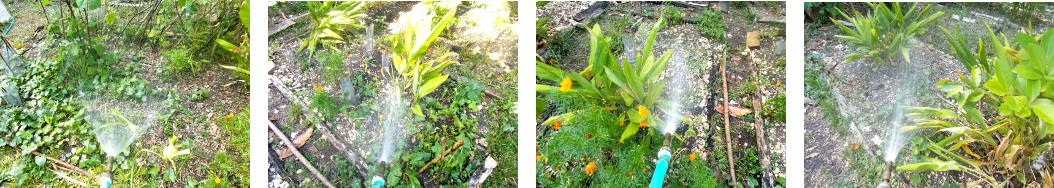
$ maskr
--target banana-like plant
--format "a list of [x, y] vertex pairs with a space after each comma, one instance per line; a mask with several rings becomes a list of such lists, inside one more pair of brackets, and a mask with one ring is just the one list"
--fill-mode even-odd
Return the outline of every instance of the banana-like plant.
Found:
[[364, 2], [358, 1], [339, 2], [327, 1], [324, 2], [308, 2], [309, 14], [316, 25], [313, 29], [307, 41], [298, 49], [297, 53], [301, 53], [306, 48], [309, 54], [309, 58], [313, 56], [317, 45], [320, 43], [326, 47], [336, 51], [341, 51], [334, 45], [344, 43], [343, 38], [338, 33], [349, 27], [354, 28], [365, 28], [365, 26], [361, 25], [357, 19], [365, 14]]
[[[1042, 168], [1047, 163], [1052, 151], [1054, 128], [1054, 88], [1050, 87], [1054, 81], [1054, 30], [1040, 35], [1021, 33], [1014, 35], [1018, 47], [1013, 46], [1005, 36], [998, 36], [988, 29], [994, 48], [989, 49], [996, 54], [993, 60], [988, 57], [983, 41], [979, 39], [978, 52], [972, 53], [957, 30], [951, 32], [941, 27], [955, 56], [970, 72], [969, 76], [958, 74], [959, 81], [943, 80], [935, 85], [958, 103], [955, 109], [946, 109], [919, 107], [905, 107], [913, 112], [909, 115], [919, 124], [903, 127], [901, 131], [924, 130], [933, 130], [946, 133], [944, 138], [937, 142], [930, 141], [926, 148], [941, 157], [928, 162], [899, 166], [897, 170], [959, 170], [983, 178], [992, 186], [1004, 186], [1006, 182], [1000, 183], [990, 176], [997, 171], [1005, 171], [1019, 178], [1006, 178], [1010, 180], [1027, 180], [1033, 175], [1023, 169], [1050, 172], [1048, 168]], [[981, 167], [994, 164], [995, 168]], [[982, 169], [993, 170], [988, 173]]]
[[[246, 70], [250, 67], [249, 55], [250, 49], [250, 43], [247, 33], [242, 35], [242, 41], [240, 45], [235, 45], [223, 39], [216, 39], [216, 42], [225, 50], [235, 55], [233, 57], [236, 61], [236, 66], [218, 65], [222, 68], [237, 72], [240, 78], [246, 81], [245, 85], [249, 85], [250, 79], [250, 71]], [[242, 2], [242, 4], [239, 9], [239, 16], [243, 25], [248, 32], [250, 25], [250, 20], [249, 16], [250, 10], [248, 0]]]
[[430, 46], [447, 27], [456, 13], [456, 9], [452, 9], [437, 23], [433, 25], [432, 16], [412, 18], [408, 17], [402, 20], [405, 24], [399, 33], [390, 38], [393, 47], [391, 57], [396, 76], [393, 77], [399, 93], [404, 90], [409, 90], [415, 103], [411, 107], [413, 112], [420, 116], [424, 116], [416, 101], [432, 92], [448, 79], [448, 74], [441, 73], [443, 69], [457, 62], [449, 59], [456, 53], [448, 52], [434, 59], [426, 61], [425, 56]]
[[943, 15], [943, 11], [926, 16], [930, 6], [926, 6], [917, 16], [913, 14], [918, 3], [913, 4], [907, 12], [902, 12], [899, 3], [893, 2], [891, 7], [887, 7], [885, 3], [866, 3], [873, 10], [866, 15], [856, 12], [855, 17], [851, 17], [841, 10], [838, 11], [840, 15], [854, 25], [855, 30], [847, 27], [833, 18], [830, 19], [844, 31], [847, 35], [837, 35], [837, 37], [848, 40], [859, 48], [846, 56], [844, 62], [850, 62], [862, 59], [868, 59], [878, 62], [888, 62], [895, 65], [894, 57], [899, 53], [905, 62], [910, 62], [909, 53], [910, 49], [915, 47], [906, 43], [913, 37], [926, 31], [925, 27], [931, 24]]
[[[635, 57], [636, 66], [624, 58], [619, 62], [608, 47], [611, 39], [604, 36], [598, 24], [589, 29], [591, 35], [590, 40], [591, 49], [589, 59], [589, 66], [579, 73], [569, 73], [541, 62], [536, 62], [537, 74], [539, 78], [558, 82], [561, 86], [553, 86], [541, 84], [536, 85], [536, 93], [576, 93], [595, 98], [604, 104], [606, 110], [618, 109], [623, 122], [628, 117], [631, 124], [624, 129], [619, 140], [620, 142], [634, 135], [642, 128], [651, 125], [663, 125], [664, 123], [660, 118], [653, 116], [653, 110], [661, 108], [666, 102], [660, 99], [665, 83], [658, 80], [667, 63], [672, 56], [672, 49], [657, 57], [652, 51], [658, 30], [664, 23], [666, 19], [659, 19], [653, 26], [642, 49]], [[551, 117], [541, 124], [546, 125], [552, 125], [558, 121], [571, 121], [578, 112], [576, 111]]]

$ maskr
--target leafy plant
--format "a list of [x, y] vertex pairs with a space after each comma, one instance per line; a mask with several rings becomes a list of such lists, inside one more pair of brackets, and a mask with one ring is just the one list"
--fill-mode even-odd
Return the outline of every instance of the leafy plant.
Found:
[[[216, 39], [216, 42], [225, 50], [233, 54], [232, 58], [236, 61], [236, 66], [218, 65], [225, 69], [231, 70], [236, 72], [240, 78], [246, 81], [246, 86], [248, 86], [250, 81], [250, 71], [248, 70], [250, 66], [249, 56], [250, 52], [250, 43], [247, 33], [242, 35], [242, 42], [237, 46], [223, 39]], [[239, 17], [243, 26], [244, 26], [247, 31], [250, 27], [250, 22], [249, 13], [250, 15], [249, 1], [247, 0], [242, 2], [239, 13]]]
[[402, 21], [405, 25], [399, 33], [391, 37], [392, 49], [392, 63], [398, 76], [393, 77], [399, 91], [409, 90], [415, 102], [411, 107], [413, 112], [419, 116], [423, 116], [420, 106], [416, 102], [436, 89], [447, 80], [449, 75], [442, 73], [443, 69], [457, 62], [449, 59], [454, 53], [448, 52], [432, 60], [425, 61], [425, 55], [429, 51], [429, 47], [447, 27], [457, 10], [452, 8], [439, 22], [433, 25], [431, 16], [415, 18], [407, 18]]
[[317, 45], [321, 44], [335, 51], [341, 51], [334, 45], [344, 43], [343, 38], [336, 32], [341, 32], [348, 27], [357, 28], [366, 28], [359, 24], [357, 18], [364, 15], [365, 10], [363, 7], [363, 2], [357, 1], [339, 2], [327, 1], [325, 2], [308, 2], [310, 16], [316, 25], [313, 29], [306, 42], [299, 48], [297, 53], [301, 53], [306, 47], [309, 54], [309, 58], [313, 55]]
[[[608, 46], [610, 38], [605, 38], [597, 24], [591, 30], [589, 66], [579, 73], [569, 73], [541, 62], [536, 62], [538, 78], [560, 83], [560, 87], [541, 84], [536, 85], [536, 92], [545, 94], [568, 93], [581, 94], [592, 98], [596, 101], [603, 101], [606, 109], [617, 109], [621, 120], [629, 119], [630, 126], [626, 126], [619, 141], [623, 140], [637, 133], [639, 129], [651, 125], [665, 125], [662, 120], [653, 116], [651, 111], [662, 109], [659, 104], [666, 102], [659, 99], [664, 87], [664, 81], [658, 81], [659, 76], [671, 57], [672, 49], [657, 58], [652, 50], [658, 30], [664, 24], [664, 19], [659, 19], [654, 25], [640, 53], [636, 54], [636, 66], [632, 65], [627, 59], [618, 62]], [[552, 125], [560, 121], [572, 121], [579, 112], [575, 111], [551, 117], [541, 124], [546, 125]], [[598, 88], [597, 84], [606, 87]]]
[[186, 71], [192, 71], [195, 75], [200, 68], [200, 62], [193, 59], [193, 55], [190, 53], [188, 49], [182, 48], [162, 52], [162, 56], [164, 57], [165, 61], [164, 68], [160, 71], [167, 73], [174, 73]]
[[913, 4], [906, 12], [902, 12], [899, 2], [893, 2], [891, 7], [887, 7], [885, 3], [867, 3], [871, 10], [865, 17], [856, 11], [855, 17], [851, 17], [839, 10], [840, 15], [854, 25], [855, 29], [851, 29], [831, 18], [831, 20], [844, 31], [847, 35], [837, 35], [837, 37], [848, 40], [859, 48], [844, 57], [846, 63], [862, 59], [868, 59], [882, 63], [888, 62], [895, 65], [894, 57], [899, 53], [906, 62], [910, 62], [909, 53], [914, 46], [906, 44], [911, 38], [926, 31], [925, 27], [931, 24], [943, 15], [943, 12], [938, 12], [926, 17], [929, 10], [929, 5], [922, 9], [917, 16], [913, 14], [918, 3]]
[[[978, 52], [972, 52], [957, 30], [951, 32], [941, 27], [956, 58], [970, 71], [968, 75], [958, 74], [959, 80], [942, 80], [935, 85], [956, 102], [955, 108], [947, 109], [924, 107], [907, 107], [912, 113], [907, 115], [916, 119], [917, 124], [903, 127], [901, 131], [926, 130], [938, 131], [939, 141], [928, 140], [924, 148], [938, 156], [919, 163], [904, 165], [896, 169], [904, 171], [928, 170], [937, 171], [954, 170], [981, 177], [991, 186], [1006, 186], [1009, 181], [1000, 183], [992, 176], [999, 171], [1010, 172], [1008, 180], [1027, 184], [1037, 170], [1047, 171], [1042, 164], [1049, 162], [1044, 155], [1051, 153], [1051, 136], [1054, 132], [1054, 101], [1054, 89], [1046, 86], [1054, 82], [1054, 65], [1051, 60], [1054, 53], [1054, 32], [1048, 31], [1041, 35], [1022, 33], [1014, 35], [1016, 45], [1011, 45], [1011, 41], [988, 30], [993, 48], [986, 48], [983, 41], [979, 39]], [[995, 53], [994, 57], [990, 59], [987, 53]]]

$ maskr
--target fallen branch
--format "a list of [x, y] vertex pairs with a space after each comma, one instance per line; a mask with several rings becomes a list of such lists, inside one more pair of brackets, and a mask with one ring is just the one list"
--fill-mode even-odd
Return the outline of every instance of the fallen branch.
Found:
[[[318, 122], [317, 130], [322, 133], [323, 139], [332, 144], [339, 151], [344, 154], [346, 160], [356, 166], [356, 172], [359, 177], [367, 177], [365, 170], [368, 169], [361, 159], [359, 161], [359, 156], [349, 150], [345, 143], [332, 134], [325, 122]], [[277, 91], [282, 94], [295, 105], [299, 105], [303, 109], [309, 109], [306, 103], [298, 99], [283, 85], [281, 80], [274, 76], [270, 75], [271, 85], [275, 87]], [[320, 117], [320, 114], [310, 112], [306, 110], [302, 113], [306, 116], [315, 116]]]
[[[41, 153], [34, 151], [30, 153], [36, 156], [42, 156], [46, 157], [47, 161], [49, 161], [64, 168], [79, 174], [89, 177], [93, 176], [92, 175], [81, 169], [76, 167], [76, 166], [70, 164], [51, 157], [49, 157]], [[19, 150], [23, 150], [21, 147], [15, 146], [11, 146]]]
[[[734, 163], [732, 148], [731, 143], [730, 128], [729, 124], [730, 114], [728, 110], [730, 108], [724, 108], [725, 112], [723, 112], [724, 123], [726, 136], [725, 143], [726, 141], [726, 154], [728, 158], [728, 161], [733, 184], [737, 184]], [[723, 92], [722, 91], [724, 101], [723, 102], [724, 106], [729, 106], [728, 88], [727, 83], [728, 80], [725, 72], [727, 62], [721, 64], [720, 69], [722, 78]]]
[[293, 143], [288, 139], [284, 133], [272, 123], [269, 120], [267, 123], [270, 129], [287, 147], [287, 151], [292, 151], [293, 155], [295, 155], [299, 161], [325, 185], [330, 188], [336, 187], [330, 183], [328, 179], [319, 172], [302, 154], [298, 151]]
[[50, 171], [57, 176], [73, 184], [80, 185], [78, 186], [86, 187], [87, 185], [87, 184], [72, 178], [66, 175], [53, 170], [48, 170]]
[[444, 156], [448, 155], [454, 151], [456, 149], [457, 149], [464, 144], [464, 140], [460, 140], [456, 143], [450, 148], [444, 151], [440, 155], [435, 158], [418, 170], [418, 174], [422, 173], [432, 165], [440, 161]]
[[286, 19], [280, 22], [279, 21], [280, 25], [274, 28], [267, 29], [269, 30], [268, 36], [270, 36], [282, 31], [295, 24], [295, 20], [299, 19], [307, 15], [308, 15], [308, 13], [305, 13]]

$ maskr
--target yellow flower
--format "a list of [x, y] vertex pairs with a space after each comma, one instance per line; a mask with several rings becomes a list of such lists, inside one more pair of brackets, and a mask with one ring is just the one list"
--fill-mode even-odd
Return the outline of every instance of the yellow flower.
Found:
[[644, 118], [647, 118], [648, 114], [648, 110], [643, 106], [638, 106], [638, 115], [639, 115]]
[[214, 178], [214, 182], [217, 184], [220, 184], [221, 182], [222, 181], [218, 178]]
[[569, 78], [565, 77], [560, 84], [560, 90], [561, 92], [565, 92], [571, 89], [572, 83], [572, 82]]
[[536, 157], [536, 161], [540, 161], [541, 159], [540, 155], [537, 155]]
[[228, 119], [232, 118], [232, 114], [229, 114], [225, 117]]

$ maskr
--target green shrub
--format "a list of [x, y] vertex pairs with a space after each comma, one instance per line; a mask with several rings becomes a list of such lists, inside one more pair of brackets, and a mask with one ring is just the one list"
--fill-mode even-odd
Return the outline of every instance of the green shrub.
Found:
[[[449, 59], [456, 53], [448, 52], [434, 59], [426, 61], [425, 56], [431, 45], [447, 27], [456, 13], [456, 9], [451, 9], [439, 22], [433, 23], [432, 16], [421, 18], [407, 18], [401, 22], [406, 24], [398, 34], [393, 35], [390, 39], [393, 46], [391, 55], [392, 65], [398, 76], [393, 77], [393, 82], [397, 84], [398, 94], [408, 90], [413, 98], [412, 111], [419, 116], [423, 116], [420, 106], [416, 102], [436, 89], [447, 80], [449, 75], [442, 73], [443, 69], [457, 62]], [[430, 31], [426, 33], [418, 33], [421, 31]]]
[[[620, 121], [628, 119], [628, 123], [632, 125], [624, 128], [620, 141], [634, 135], [643, 127], [652, 127], [665, 124], [661, 119], [656, 117], [654, 112], [659, 112], [659, 105], [667, 102], [660, 99], [665, 83], [658, 79], [672, 55], [672, 49], [657, 58], [652, 50], [658, 30], [664, 24], [664, 19], [659, 19], [654, 25], [642, 49], [636, 56], [636, 66], [632, 65], [627, 60], [617, 61], [610, 49], [608, 44], [611, 39], [604, 36], [598, 24], [589, 30], [591, 34], [591, 47], [589, 61], [589, 66], [579, 73], [569, 73], [541, 62], [536, 62], [538, 78], [561, 84], [558, 86], [553, 86], [541, 84], [536, 85], [536, 92], [546, 94], [568, 93], [587, 96], [593, 100], [603, 104], [603, 109], [616, 110]], [[551, 117], [541, 124], [546, 125], [553, 125], [558, 121], [572, 122], [580, 111], [574, 111]], [[599, 85], [607, 87], [597, 87]]]
[[308, 2], [310, 16], [316, 25], [315, 26], [305, 43], [298, 49], [297, 53], [301, 53], [306, 48], [309, 54], [309, 58], [313, 56], [317, 45], [321, 44], [326, 47], [336, 51], [341, 51], [334, 46], [340, 43], [344, 43], [344, 38], [338, 33], [349, 27], [354, 28], [366, 28], [359, 24], [357, 18], [363, 16], [365, 11], [362, 7], [363, 3], [358, 1], [339, 2], [328, 1], [324, 2]]
[[162, 72], [167, 74], [174, 73], [179, 73], [187, 71], [191, 71], [196, 75], [200, 68], [200, 62], [194, 60], [192, 55], [188, 49], [182, 48], [178, 48], [162, 52], [165, 62]]
[[918, 3], [914, 4], [907, 12], [903, 12], [899, 3], [895, 2], [888, 8], [885, 3], [866, 3], [871, 7], [871, 11], [866, 15], [861, 15], [858, 11], [853, 18], [839, 10], [840, 15], [854, 25], [855, 30], [849, 28], [832, 18], [830, 19], [844, 31], [847, 35], [837, 35], [837, 37], [848, 40], [858, 48], [844, 58], [846, 63], [862, 59], [868, 59], [882, 63], [888, 62], [896, 65], [894, 58], [899, 54], [906, 62], [910, 62], [909, 51], [914, 47], [906, 43], [916, 35], [925, 33], [925, 28], [942, 16], [944, 12], [938, 12], [926, 17], [930, 7], [928, 4], [918, 15], [913, 14]]
[[[970, 72], [966, 75], [958, 74], [958, 80], [942, 80], [934, 85], [955, 101], [955, 106], [950, 109], [927, 107], [906, 107], [911, 113], [906, 116], [914, 118], [917, 124], [903, 127], [900, 131], [933, 130], [939, 140], [931, 140], [927, 137], [923, 138], [925, 152], [935, 154], [939, 158], [932, 158], [926, 161], [897, 167], [899, 171], [943, 171], [954, 170], [978, 177], [990, 186], [1007, 186], [1013, 182], [1029, 185], [1037, 170], [1049, 172], [1048, 168], [1036, 169], [1032, 166], [1045, 167], [1049, 162], [1049, 150], [1054, 143], [1050, 139], [1054, 131], [1054, 88], [1049, 87], [1054, 81], [1054, 34], [1050, 29], [1045, 34], [1020, 33], [1009, 39], [998, 36], [988, 29], [993, 47], [988, 49], [980, 39], [976, 54], [957, 31], [951, 32], [941, 27], [955, 56]], [[1006, 181], [999, 181], [994, 177], [1002, 172], [1010, 172]], [[991, 157], [981, 157], [976, 154], [986, 154]], [[989, 58], [988, 53], [994, 53], [995, 57]]]
[[319, 54], [320, 55], [318, 58], [319, 62], [322, 66], [323, 72], [323, 78], [326, 82], [331, 83], [335, 83], [342, 77], [346, 77], [348, 74], [343, 71], [345, 71], [344, 58], [343, 54], [339, 52], [333, 51], [327, 51]]

